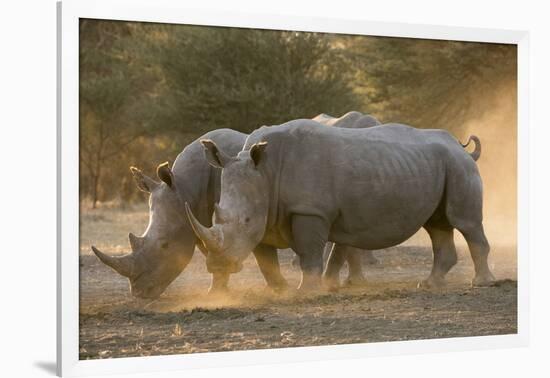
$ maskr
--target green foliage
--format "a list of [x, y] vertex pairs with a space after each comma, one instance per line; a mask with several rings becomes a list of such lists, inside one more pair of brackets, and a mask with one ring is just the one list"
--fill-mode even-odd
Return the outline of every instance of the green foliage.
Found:
[[167, 128], [184, 129], [200, 133], [216, 128], [228, 127], [248, 133], [262, 125], [282, 123], [292, 119], [312, 117], [322, 112], [338, 114], [358, 106], [359, 102], [344, 77], [340, 74], [345, 68], [336, 51], [330, 47], [328, 38], [320, 34], [238, 29], [194, 27], [175, 28], [172, 32], [166, 31], [167, 38], [157, 46], [157, 55], [165, 77], [166, 91], [161, 97], [165, 100], [163, 104], [163, 122]]
[[441, 128], [456, 130], [469, 118], [488, 109], [495, 96], [495, 92], [503, 82], [515, 82], [517, 71], [516, 46], [482, 43], [375, 37], [374, 38], [348, 37], [346, 41], [346, 51], [356, 70], [356, 90], [375, 113], [381, 114], [383, 120], [389, 122], [400, 122], [423, 128]]

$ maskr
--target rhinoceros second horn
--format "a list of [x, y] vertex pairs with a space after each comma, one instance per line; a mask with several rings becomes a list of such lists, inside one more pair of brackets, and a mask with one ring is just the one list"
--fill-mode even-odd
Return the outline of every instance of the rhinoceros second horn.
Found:
[[130, 232], [128, 236], [132, 252], [135, 252], [139, 250], [143, 247], [144, 240], [143, 237], [139, 237]]

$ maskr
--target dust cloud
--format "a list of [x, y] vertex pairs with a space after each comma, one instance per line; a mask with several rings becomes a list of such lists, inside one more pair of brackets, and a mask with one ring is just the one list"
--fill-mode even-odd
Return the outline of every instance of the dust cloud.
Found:
[[[491, 251], [489, 255], [489, 264], [492, 270], [499, 270], [499, 277], [516, 279], [517, 269], [517, 85], [515, 80], [498, 85], [487, 97], [477, 96], [471, 96], [476, 99], [475, 105], [470, 110], [466, 121], [460, 129], [450, 130], [463, 144], [467, 141], [469, 136], [473, 134], [480, 138], [482, 149], [481, 155], [477, 163], [483, 183], [483, 212], [485, 233], [491, 246]], [[427, 233], [422, 229], [403, 244], [430, 247], [431, 243]], [[455, 232], [455, 243], [462, 259], [470, 260], [466, 242], [460, 232]], [[474, 147], [472, 143], [466, 150], [472, 151]]]
[[484, 225], [490, 244], [494, 247], [516, 247], [517, 243], [517, 89], [515, 81], [501, 85], [495, 92], [495, 96], [488, 105], [480, 103], [479, 107], [489, 106], [482, 111], [478, 111], [479, 117], [470, 119], [464, 126], [464, 133], [459, 136], [464, 142], [471, 133], [476, 135], [481, 139], [482, 151], [478, 164], [484, 187]]

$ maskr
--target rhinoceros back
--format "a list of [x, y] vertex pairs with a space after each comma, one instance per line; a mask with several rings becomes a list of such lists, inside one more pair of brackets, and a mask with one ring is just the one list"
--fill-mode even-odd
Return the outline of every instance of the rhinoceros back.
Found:
[[373, 116], [356, 111], [351, 111], [338, 118], [323, 113], [313, 118], [313, 120], [327, 126], [337, 127], [344, 128], [365, 128], [380, 125], [381, 123]]

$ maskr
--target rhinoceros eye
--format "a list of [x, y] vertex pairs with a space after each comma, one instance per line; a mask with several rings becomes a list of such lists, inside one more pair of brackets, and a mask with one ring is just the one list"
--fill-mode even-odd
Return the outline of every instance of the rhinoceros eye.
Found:
[[250, 220], [250, 218], [248, 217], [245, 218], [245, 223], [248, 223]]
[[167, 242], [165, 242], [161, 244], [161, 248], [163, 249], [167, 249], [169, 245], [169, 243]]

